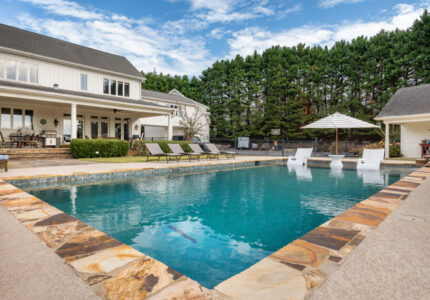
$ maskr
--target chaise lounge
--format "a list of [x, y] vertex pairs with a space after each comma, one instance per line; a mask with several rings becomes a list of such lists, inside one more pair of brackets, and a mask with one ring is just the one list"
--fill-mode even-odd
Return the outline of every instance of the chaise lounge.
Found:
[[200, 160], [200, 158], [201, 154], [193, 152], [190, 152], [188, 153], [184, 151], [183, 150], [179, 144], [168, 144], [169, 147], [173, 154], [181, 155], [184, 156], [188, 156], [190, 162], [192, 157], [197, 157], [198, 160]]
[[229, 158], [229, 154], [234, 160], [236, 154], [237, 156], [238, 154], [237, 152], [227, 151], [221, 151], [217, 148], [215, 144], [208, 143], [210, 144], [206, 144], [206, 146], [209, 151], [210, 152], [207, 152], [208, 155], [210, 159], [212, 155], [218, 159], [219, 159], [219, 155], [226, 155], [227, 159]]
[[307, 161], [309, 157], [311, 157], [313, 150], [313, 148], [297, 148], [295, 156], [292, 156], [288, 157], [287, 165], [293, 165], [298, 166], [307, 165]]
[[149, 152], [150, 153], [146, 155], [147, 157], [147, 161], [149, 160], [149, 156], [154, 156], [158, 157], [158, 162], [160, 161], [161, 157], [165, 157], [166, 158], [166, 162], [168, 163], [171, 157], [176, 158], [176, 161], [179, 162], [182, 156], [183, 155], [172, 153], [164, 153], [162, 149], [160, 147], [158, 143], [146, 143], [145, 145], [147, 149]]
[[379, 170], [381, 161], [383, 161], [384, 157], [384, 149], [364, 149], [363, 154], [361, 159], [358, 159], [357, 164], [357, 170]]

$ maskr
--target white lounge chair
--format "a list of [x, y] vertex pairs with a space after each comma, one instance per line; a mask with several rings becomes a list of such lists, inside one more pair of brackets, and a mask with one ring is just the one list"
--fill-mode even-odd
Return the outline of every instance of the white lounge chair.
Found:
[[308, 158], [311, 157], [313, 150], [313, 148], [298, 148], [296, 152], [295, 156], [291, 157], [292, 156], [288, 157], [287, 165], [306, 165], [307, 163]]
[[384, 159], [384, 149], [364, 149], [362, 157], [362, 159], [358, 159], [357, 164], [357, 170], [364, 170], [362, 169], [371, 170], [379, 170], [381, 161]]

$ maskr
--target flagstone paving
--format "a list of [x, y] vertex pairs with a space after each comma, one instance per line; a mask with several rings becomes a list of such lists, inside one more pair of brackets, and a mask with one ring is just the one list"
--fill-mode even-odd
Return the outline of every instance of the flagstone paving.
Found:
[[[42, 242], [68, 266], [99, 296], [106, 299], [229, 299], [303, 299], [319, 286], [346, 261], [351, 253], [365, 241], [367, 236], [373, 234], [378, 225], [395, 209], [404, 202], [408, 195], [430, 176], [430, 168], [422, 168], [366, 200], [318, 227], [242, 272], [221, 283], [212, 290], [208, 290], [199, 284], [156, 260], [128, 246], [9, 184], [0, 181], [0, 205], [38, 237], [37, 244], [42, 246]], [[4, 293], [4, 284], [0, 288], [0, 292]], [[387, 255], [392, 250], [386, 249]], [[10, 284], [3, 279], [2, 283]]]

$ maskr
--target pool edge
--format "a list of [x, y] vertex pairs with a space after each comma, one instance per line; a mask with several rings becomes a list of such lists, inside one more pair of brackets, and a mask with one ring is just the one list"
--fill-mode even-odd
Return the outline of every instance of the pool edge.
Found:
[[[164, 264], [122, 243], [61, 211], [41, 200], [24, 192], [10, 183], [0, 180], [0, 204], [30, 230], [46, 243], [48, 247], [61, 257], [66, 264], [100, 296], [109, 299], [114, 299], [122, 292], [128, 291], [130, 297], [143, 298], [150, 296], [170, 296], [193, 295], [205, 298], [241, 297], [240, 292], [256, 294], [270, 292], [273, 297], [280, 291], [278, 286], [271, 289], [270, 284], [275, 286], [278, 282], [269, 282], [270, 276], [265, 277], [266, 282], [252, 282], [268, 271], [272, 274], [283, 274], [281, 291], [285, 297], [285, 291], [298, 298], [303, 298], [323, 282], [326, 278], [381, 222], [405, 200], [410, 193], [430, 176], [430, 168], [422, 167], [337, 216], [333, 218], [240, 273], [224, 281], [211, 290], [206, 289], [198, 283], [171, 269]], [[85, 245], [84, 249], [76, 247], [74, 251], [68, 251], [70, 244]], [[93, 241], [89, 250], [85, 250], [89, 241]], [[173, 168], [189, 167], [178, 166]]]

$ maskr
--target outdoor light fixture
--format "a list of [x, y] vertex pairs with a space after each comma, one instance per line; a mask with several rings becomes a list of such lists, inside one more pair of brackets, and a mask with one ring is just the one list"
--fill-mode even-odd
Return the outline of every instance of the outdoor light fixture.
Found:
[[53, 85], [54, 89], [58, 89], [59, 85], [56, 83]]
[[56, 119], [58, 118], [55, 118], [54, 123], [55, 127], [57, 127], [59, 123], [60, 122]]

